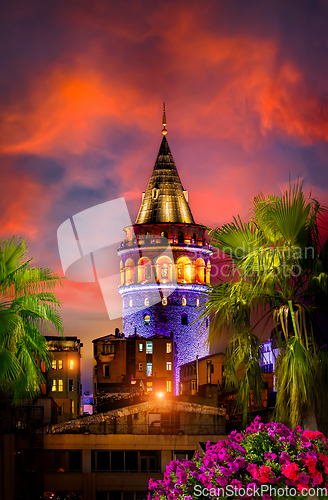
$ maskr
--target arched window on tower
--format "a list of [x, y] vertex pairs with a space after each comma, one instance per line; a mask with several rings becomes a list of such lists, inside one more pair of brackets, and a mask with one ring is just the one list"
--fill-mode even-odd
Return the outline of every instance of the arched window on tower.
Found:
[[184, 244], [184, 234], [181, 230], [178, 234], [178, 244]]
[[151, 281], [152, 277], [152, 270], [151, 263], [150, 259], [146, 257], [143, 257], [139, 259], [138, 264], [138, 283], [145, 283]]
[[196, 283], [204, 284], [206, 281], [206, 269], [204, 260], [202, 258], [198, 258], [196, 261]]
[[193, 233], [192, 239], [194, 244], [198, 243], [197, 242], [197, 237], [196, 233]]
[[128, 259], [126, 262], [125, 269], [126, 285], [129, 285], [134, 283], [134, 263], [132, 259]]
[[169, 257], [164, 255], [164, 256], [159, 257], [156, 263], [157, 278], [160, 282], [164, 283], [171, 282], [172, 280], [172, 268], [173, 266], [172, 261]]
[[208, 260], [206, 268], [206, 284], [210, 284], [210, 278], [211, 268], [211, 264], [209, 260]]
[[187, 257], [183, 256], [178, 259], [176, 264], [177, 272], [177, 279], [178, 283], [190, 283], [192, 282], [192, 278], [191, 271], [192, 267], [190, 259]]
[[120, 272], [121, 282], [121, 286], [125, 285], [124, 284], [124, 265], [122, 261], [120, 261]]

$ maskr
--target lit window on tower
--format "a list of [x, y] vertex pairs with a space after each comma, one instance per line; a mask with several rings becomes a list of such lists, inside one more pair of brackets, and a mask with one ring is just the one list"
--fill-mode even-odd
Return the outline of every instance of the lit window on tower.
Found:
[[186, 297], [182, 297], [182, 306], [186, 306], [187, 304], [187, 302]]
[[150, 316], [149, 314], [145, 314], [144, 317], [144, 325], [149, 325], [150, 323]]
[[166, 370], [168, 371], [172, 371], [172, 362], [167, 362], [166, 365]]
[[168, 353], [168, 354], [172, 352], [172, 343], [167, 343], [166, 346], [166, 353]]
[[144, 303], [144, 304], [147, 308], [149, 305], [149, 298], [145, 298]]
[[198, 297], [196, 300], [196, 306], [198, 307], [200, 304], [200, 300]]
[[133, 302], [132, 297], [129, 302], [129, 307], [132, 307], [133, 306]]
[[161, 268], [161, 278], [166, 279], [168, 278], [168, 265], [167, 263], [163, 263], [162, 267]]
[[168, 300], [167, 297], [163, 297], [162, 300], [162, 305], [165, 306], [168, 304]]

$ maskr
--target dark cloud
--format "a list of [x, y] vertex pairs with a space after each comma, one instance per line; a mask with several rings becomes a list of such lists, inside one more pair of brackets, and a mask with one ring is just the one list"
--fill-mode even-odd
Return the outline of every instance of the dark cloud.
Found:
[[27, 156], [23, 155], [18, 157], [15, 163], [15, 170], [17, 171], [17, 175], [27, 174], [36, 180], [36, 181], [47, 185], [57, 183], [63, 180], [65, 169], [64, 165], [55, 160], [51, 158], [45, 158], [34, 155]]

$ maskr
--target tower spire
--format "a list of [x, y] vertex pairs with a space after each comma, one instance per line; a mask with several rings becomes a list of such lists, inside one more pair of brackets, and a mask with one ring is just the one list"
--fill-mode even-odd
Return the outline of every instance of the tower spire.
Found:
[[165, 128], [167, 124], [166, 120], [165, 105], [165, 101], [163, 104], [163, 113], [162, 124], [163, 126], [162, 133], [164, 137], [167, 133], [167, 132], [166, 128]]

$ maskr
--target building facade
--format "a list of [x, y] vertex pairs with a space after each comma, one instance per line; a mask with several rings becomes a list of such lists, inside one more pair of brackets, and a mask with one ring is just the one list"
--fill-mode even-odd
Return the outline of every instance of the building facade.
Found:
[[200, 442], [204, 443], [208, 441], [215, 442], [225, 437], [225, 409], [159, 398], [152, 401], [111, 411], [104, 414], [86, 417], [52, 427], [44, 436], [43, 462], [44, 498], [55, 500], [144, 500], [147, 496], [149, 478], [162, 479], [166, 467], [172, 459], [177, 460], [192, 458]]
[[215, 385], [219, 388], [223, 388], [224, 384], [224, 371], [225, 353], [216, 353], [218, 354], [209, 355], [203, 358], [197, 358], [196, 360], [181, 366], [180, 371], [180, 394], [193, 395], [204, 392], [203, 388], [210, 385]]
[[118, 333], [114, 335], [110, 335], [94, 340], [94, 374], [93, 382], [95, 402], [100, 400], [104, 394], [110, 396], [116, 394], [137, 395], [148, 394], [156, 392], [173, 394], [173, 338], [161, 335], [156, 335], [146, 338], [136, 335], [127, 338]]
[[135, 225], [125, 228], [126, 237], [118, 251], [120, 258], [121, 286], [119, 290], [123, 300], [123, 330], [127, 338], [137, 334], [147, 338], [157, 335], [173, 337], [174, 374], [174, 393], [179, 394], [180, 365], [195, 359], [197, 355], [204, 356], [208, 353], [207, 339], [208, 333], [208, 323], [203, 324], [198, 319], [200, 312], [199, 307], [210, 284], [210, 255], [212, 251], [205, 239], [205, 228], [195, 223], [188, 203], [188, 193], [183, 188], [165, 135], [164, 135], [150, 180], [142, 201]]
[[83, 345], [77, 337], [66, 337], [64, 340], [57, 336], [47, 336], [46, 338], [49, 344], [50, 350], [53, 356], [51, 368], [47, 370], [43, 362], [41, 365], [41, 370], [44, 374], [46, 381], [42, 389], [43, 394], [50, 395], [58, 406], [58, 421], [61, 422], [78, 416], [81, 412], [81, 394], [82, 394], [80, 365], [81, 357], [81, 349]]

